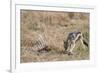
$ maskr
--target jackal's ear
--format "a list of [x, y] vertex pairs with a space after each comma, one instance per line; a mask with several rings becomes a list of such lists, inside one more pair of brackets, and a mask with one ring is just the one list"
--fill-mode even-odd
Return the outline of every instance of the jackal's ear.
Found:
[[65, 39], [64, 41], [63, 39], [63, 43], [66, 43]]
[[65, 43], [65, 40], [63, 40], [63, 43]]

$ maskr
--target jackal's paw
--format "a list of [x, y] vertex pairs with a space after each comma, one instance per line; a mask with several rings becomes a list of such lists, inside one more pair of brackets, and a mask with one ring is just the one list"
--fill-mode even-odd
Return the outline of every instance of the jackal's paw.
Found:
[[73, 52], [67, 52], [68, 55], [73, 55]]
[[73, 55], [73, 52], [66, 51], [63, 52], [64, 54]]

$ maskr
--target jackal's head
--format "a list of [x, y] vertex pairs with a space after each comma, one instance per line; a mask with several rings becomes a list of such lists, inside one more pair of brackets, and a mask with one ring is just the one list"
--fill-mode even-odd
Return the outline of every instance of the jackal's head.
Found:
[[68, 42], [66, 41], [62, 41], [64, 42], [64, 47], [66, 51], [68, 48]]

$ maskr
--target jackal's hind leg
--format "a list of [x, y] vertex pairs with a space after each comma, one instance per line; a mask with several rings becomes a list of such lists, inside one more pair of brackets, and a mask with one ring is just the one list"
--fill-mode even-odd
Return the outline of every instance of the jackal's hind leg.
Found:
[[84, 50], [86, 49], [86, 46], [84, 45], [83, 38], [80, 39], [80, 40]]

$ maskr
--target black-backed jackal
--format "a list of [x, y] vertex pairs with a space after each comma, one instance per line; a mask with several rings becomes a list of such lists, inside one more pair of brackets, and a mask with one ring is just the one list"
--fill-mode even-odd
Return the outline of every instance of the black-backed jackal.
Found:
[[81, 32], [72, 32], [70, 33], [69, 33], [67, 38], [64, 42], [64, 46], [65, 50], [66, 51], [68, 55], [73, 55], [73, 52], [72, 52], [78, 40], [79, 41], [80, 40], [83, 46], [84, 49], [86, 45], [88, 48], [88, 44], [83, 38], [83, 36]]

